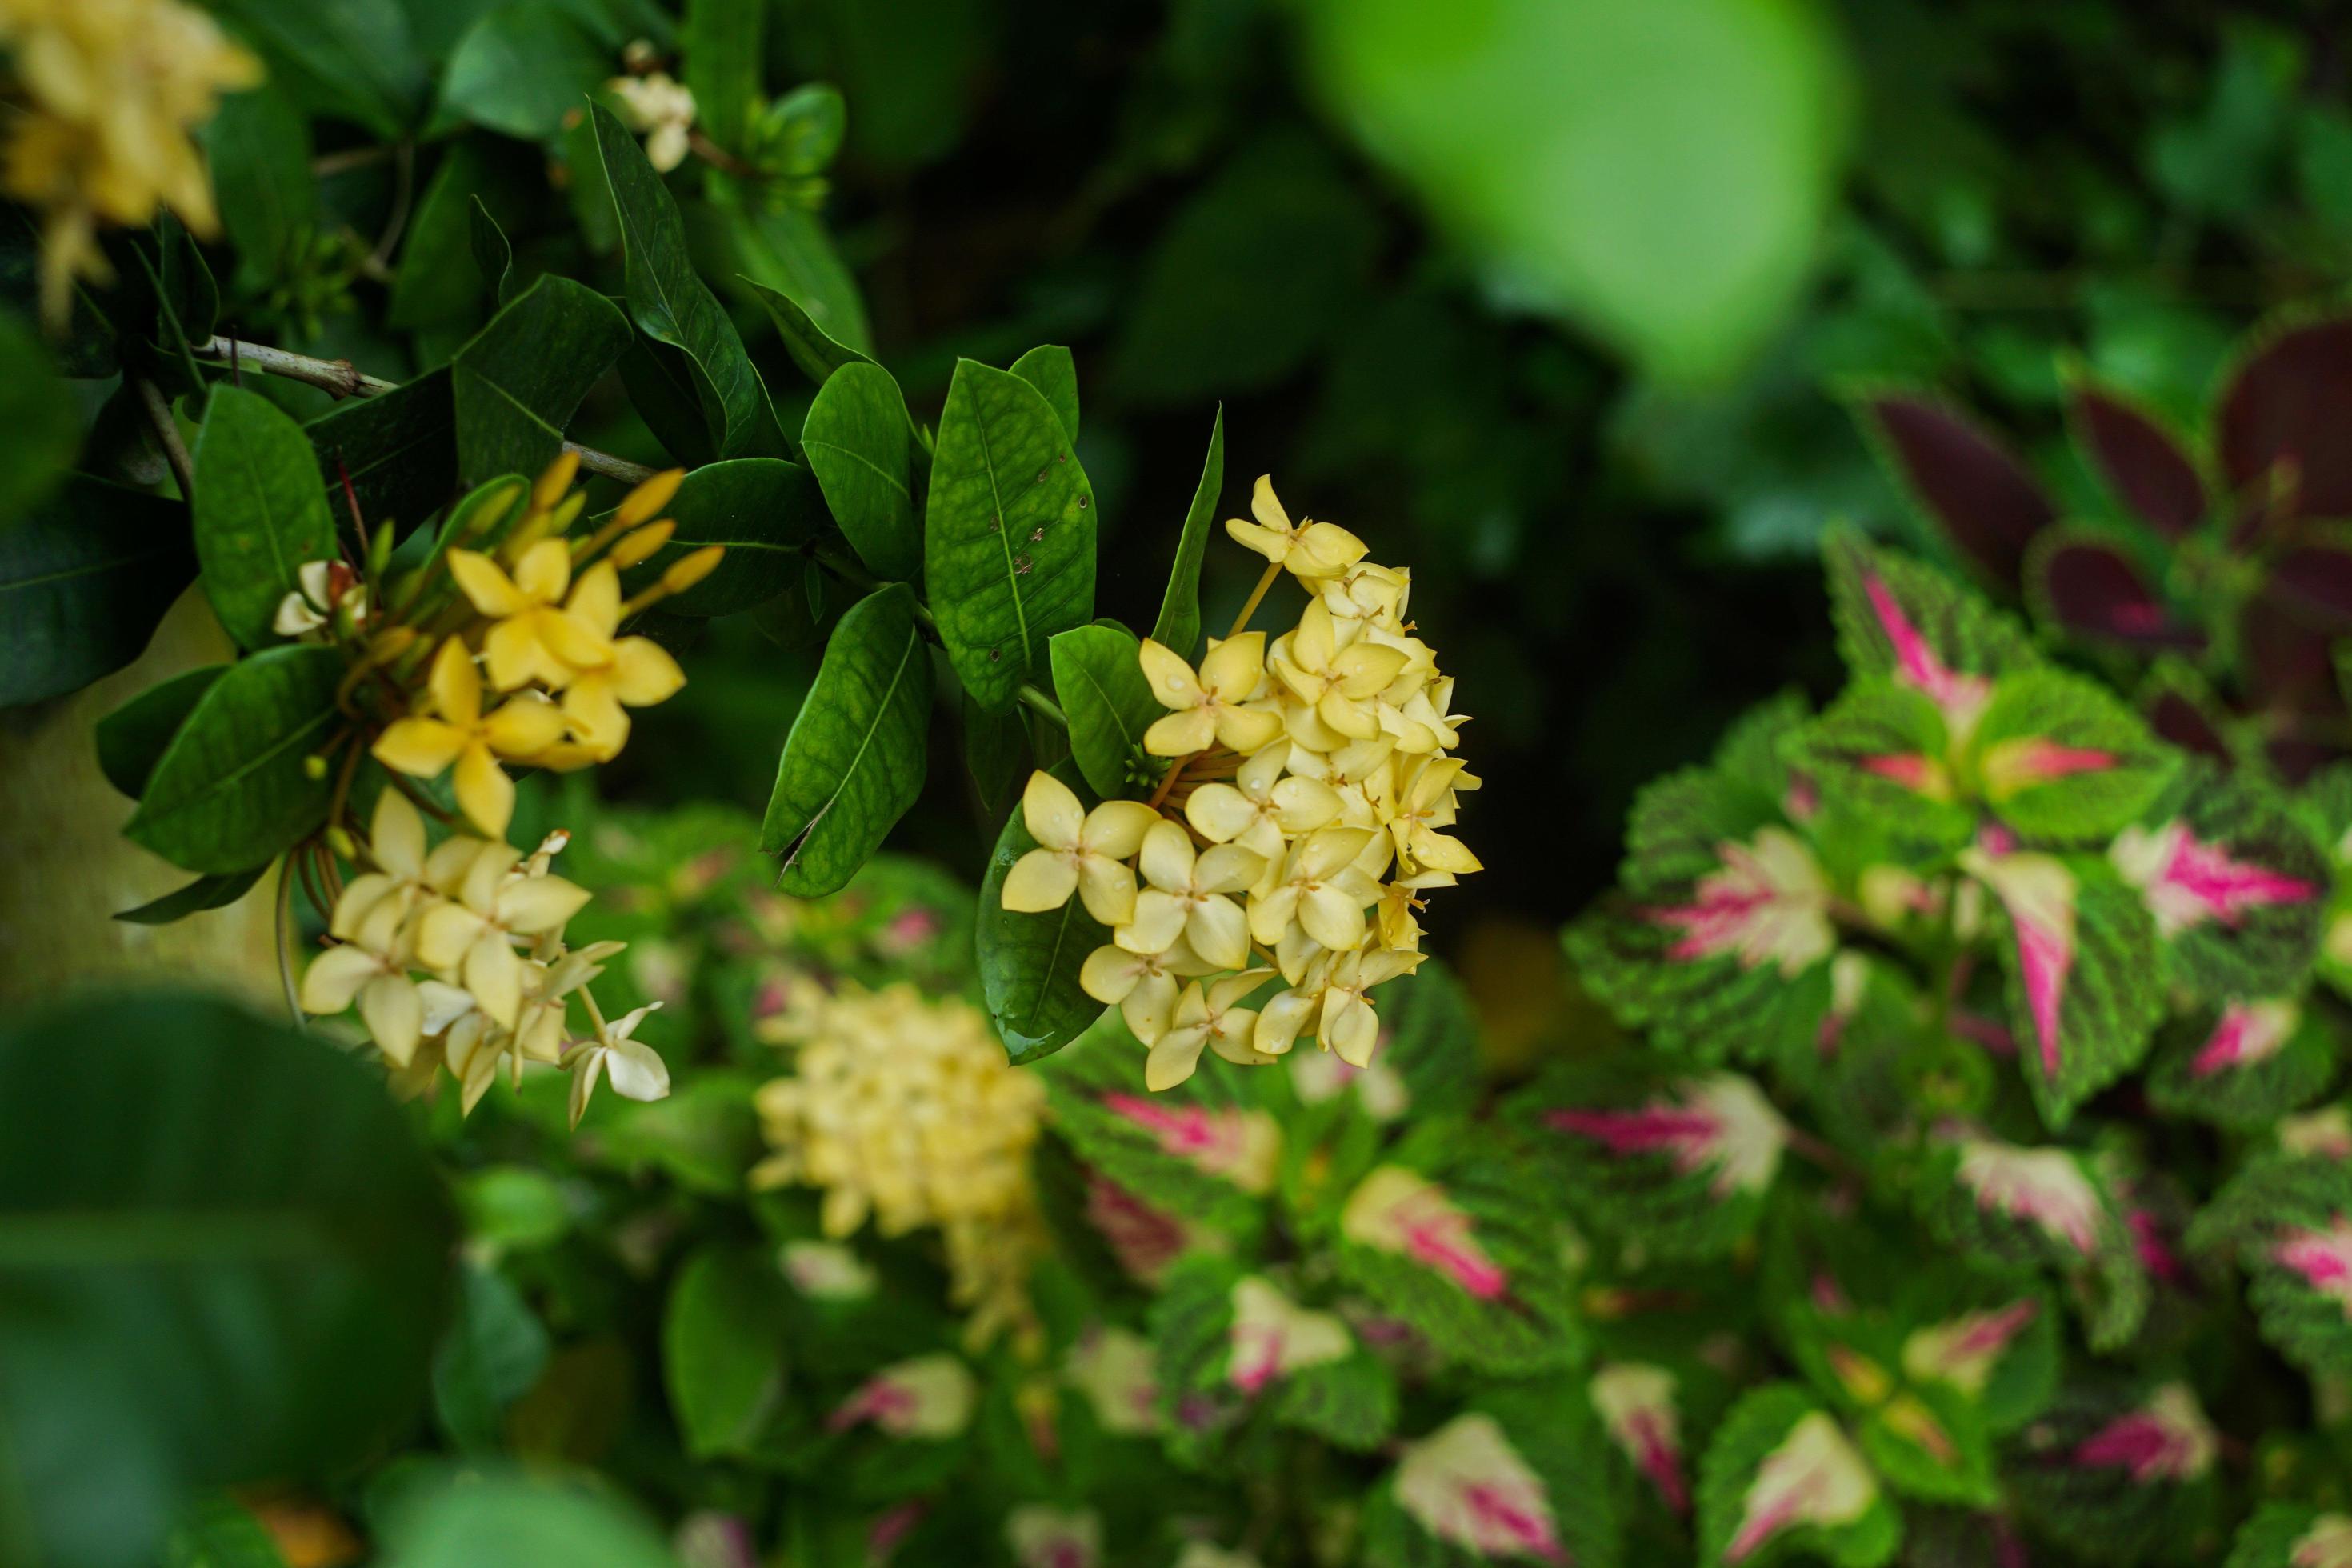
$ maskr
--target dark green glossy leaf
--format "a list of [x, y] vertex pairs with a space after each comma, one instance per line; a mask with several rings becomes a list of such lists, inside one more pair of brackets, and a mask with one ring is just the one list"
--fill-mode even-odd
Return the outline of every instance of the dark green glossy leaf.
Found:
[[920, 793], [926, 766], [926, 728], [930, 701], [929, 652], [915, 623], [913, 593], [902, 584], [872, 594], [844, 616], [828, 643], [817, 677], [785, 742], [761, 837], [761, 849], [785, 856], [779, 887], [795, 897], [815, 897], [838, 889], [856, 873]]
[[692, 551], [712, 543], [726, 545], [727, 553], [711, 575], [685, 593], [661, 602], [667, 613], [698, 616], [730, 615], [753, 608], [798, 583], [805, 557], [801, 547], [823, 526], [823, 505], [815, 485], [801, 466], [780, 458], [756, 458], [718, 462], [689, 471], [665, 513], [677, 524], [670, 542], [628, 576], [633, 588], [655, 577], [670, 563]]
[[215, 384], [194, 448], [194, 538], [205, 589], [224, 627], [246, 648], [266, 647], [282, 640], [271, 625], [283, 598], [299, 591], [299, 572], [304, 563], [338, 557], [335, 524], [320, 481], [320, 461], [302, 428], [261, 395]]
[[1080, 426], [1080, 404], [1075, 359], [1066, 346], [1043, 345], [1027, 351], [1010, 366], [1011, 374], [1027, 381], [1044, 395], [1061, 422], [1070, 440], [1076, 441]]
[[328, 647], [306, 645], [279, 647], [249, 657], [230, 667], [203, 695], [152, 773], [139, 808], [124, 830], [132, 840], [191, 871], [230, 873], [267, 861], [318, 826], [324, 818], [331, 785], [324, 775], [313, 779], [304, 765], [342, 722], [333, 697], [344, 668], [341, 654]]
[[[1104, 1005], [1087, 995], [1079, 985], [1079, 972], [1088, 953], [1109, 942], [1109, 932], [1086, 912], [1081, 900], [1074, 897], [1059, 910], [1035, 913], [1014, 912], [1002, 908], [1002, 886], [1013, 863], [1036, 846], [1016, 805], [1008, 816], [992, 854], [979, 896], [975, 948], [986, 1004], [1010, 1056], [1019, 1065], [1059, 1050], [1105, 1016]], [[1065, 763], [1052, 769], [1055, 775], [1074, 787], [1083, 782], [1074, 763]]]
[[1191, 661], [1199, 649], [1201, 634], [1199, 584], [1201, 568], [1221, 495], [1225, 463], [1221, 405], [1214, 417], [1203, 468], [1185, 517], [1152, 638]]
[[895, 379], [879, 366], [861, 360], [845, 363], [824, 381], [810, 408], [800, 437], [805, 460], [824, 491], [827, 509], [868, 569], [886, 579], [910, 582], [922, 568], [922, 537], [911, 488], [910, 454], [912, 437], [905, 402]]
[[[311, 171], [311, 142], [307, 117], [282, 93], [265, 86], [226, 98], [203, 134], [221, 221], [237, 255], [239, 285], [257, 293], [285, 280], [303, 259], [302, 251], [317, 224], [317, 188]], [[193, 337], [200, 323], [183, 321]]]
[[959, 693], [958, 706], [965, 763], [982, 811], [992, 816], [1011, 799], [1011, 788], [1025, 752], [1022, 712], [991, 714], [973, 703], [967, 693]]
[[646, 335], [683, 352], [688, 359], [711, 444], [719, 457], [784, 456], [788, 449], [759, 376], [722, 306], [692, 268], [677, 205], [635, 141], [609, 110], [597, 104], [591, 109], [603, 167], [611, 186], [622, 239], [627, 302], [631, 318]]
[[791, 295], [747, 278], [746, 282], [777, 330], [792, 360], [814, 382], [821, 384], [841, 366], [852, 363], [873, 363], [867, 354], [833, 339]]
[[377, 1074], [341, 1050], [209, 997], [138, 992], [90, 998], [25, 1021], [0, 1041], [0, 1521], [31, 1562], [143, 1568], [156, 1561], [184, 1495], [193, 1488], [318, 1475], [370, 1453], [415, 1408], [440, 1305], [453, 1231], [438, 1183]]
[[715, 1243], [695, 1251], [679, 1270], [669, 1294], [662, 1326], [663, 1378], [689, 1456], [698, 1460], [751, 1453], [781, 1411], [788, 1376], [786, 1355], [792, 1327], [786, 1285], [770, 1253]]
[[458, 41], [442, 77], [439, 112], [525, 141], [544, 142], [562, 131], [565, 115], [580, 109], [583, 96], [613, 74], [613, 61], [565, 5], [526, 2], [488, 10]]
[[481, 276], [489, 286], [496, 303], [502, 306], [510, 300], [513, 288], [513, 260], [511, 245], [491, 213], [478, 195], [472, 199], [468, 214], [470, 251]]
[[314, 450], [331, 515], [342, 516], [349, 508], [342, 483], [347, 476], [362, 516], [371, 530], [387, 521], [412, 527], [442, 507], [457, 485], [457, 458], [453, 371], [445, 365], [385, 394], [347, 402], [303, 427]]
[[685, 87], [692, 93], [698, 125], [719, 148], [740, 158], [749, 157], [752, 115], [761, 100], [763, 25], [771, 0], [688, 0], [679, 37]]
[[966, 359], [958, 363], [940, 422], [926, 510], [925, 571], [928, 597], [950, 661], [968, 691], [984, 709], [1009, 707], [1020, 684], [1047, 676], [1047, 639], [1090, 617], [1097, 564], [1092, 491], [1056, 415], [1042, 395], [1020, 378]]
[[627, 323], [606, 298], [569, 279], [549, 274], [519, 295], [456, 354], [453, 369], [459, 474], [464, 482], [478, 483], [505, 473], [536, 474], [561, 451], [563, 429], [589, 388], [617, 358], [629, 341]]
[[265, 865], [244, 871], [205, 876], [173, 892], [132, 909], [117, 912], [113, 918], [128, 923], [146, 925], [171, 924], [190, 915], [233, 904], [246, 894], [269, 868]]
[[309, 110], [354, 121], [386, 141], [399, 138], [419, 117], [428, 89], [427, 67], [416, 51], [408, 18], [398, 0], [218, 0], [212, 7], [256, 46], [268, 66], [270, 81]]
[[1139, 642], [1121, 626], [1099, 622], [1055, 635], [1048, 646], [1054, 685], [1067, 721], [1071, 754], [1090, 787], [1099, 795], [1111, 799], [1132, 793], [1145, 730], [1165, 711], [1154, 697], [1139, 664]]
[[387, 324], [400, 328], [474, 327], [496, 306], [494, 282], [476, 262], [478, 212], [487, 198], [502, 210], [523, 203], [544, 176], [540, 162], [494, 137], [477, 135], [456, 140], [420, 195], [406, 236], [385, 317]]
[[75, 690], [135, 659], [143, 649], [157, 622], [195, 573], [183, 509], [178, 503], [76, 474], [66, 487], [14, 524], [0, 526], [0, 708], [43, 700]]
[[142, 795], [155, 766], [202, 696], [229, 667], [225, 664], [190, 669], [147, 689], [107, 714], [94, 728], [100, 769], [117, 790], [134, 800]]

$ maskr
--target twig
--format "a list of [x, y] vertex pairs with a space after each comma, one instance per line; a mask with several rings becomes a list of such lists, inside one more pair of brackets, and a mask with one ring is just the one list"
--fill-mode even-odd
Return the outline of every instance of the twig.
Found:
[[167, 401], [152, 380], [141, 376], [135, 384], [142, 405], [176, 479], [184, 499], [193, 500], [193, 464]]
[[577, 455], [582, 468], [631, 485], [641, 483], [654, 476], [656, 469], [568, 440], [563, 443], [565, 450]]
[[318, 387], [339, 398], [378, 395], [396, 390], [400, 384], [363, 374], [347, 360], [326, 360], [215, 334], [202, 345], [192, 345], [192, 352], [199, 358], [218, 361], [242, 361], [263, 372]]

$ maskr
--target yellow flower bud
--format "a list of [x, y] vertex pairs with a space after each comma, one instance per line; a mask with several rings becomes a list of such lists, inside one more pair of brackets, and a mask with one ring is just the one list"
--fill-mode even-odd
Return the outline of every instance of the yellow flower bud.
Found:
[[533, 487], [531, 503], [533, 510], [551, 511], [572, 488], [580, 464], [577, 451], [565, 449], [542, 472]]
[[723, 546], [710, 545], [685, 556], [666, 570], [661, 579], [661, 585], [667, 593], [681, 593], [702, 581], [718, 566], [725, 552]]
[[617, 568], [626, 569], [640, 563], [649, 558], [667, 542], [675, 530], [675, 521], [666, 519], [638, 529], [627, 534], [614, 547], [610, 557]]
[[656, 474], [636, 486], [623, 501], [617, 510], [615, 521], [620, 528], [626, 530], [646, 522], [667, 507], [682, 482], [686, 469], [673, 468]]

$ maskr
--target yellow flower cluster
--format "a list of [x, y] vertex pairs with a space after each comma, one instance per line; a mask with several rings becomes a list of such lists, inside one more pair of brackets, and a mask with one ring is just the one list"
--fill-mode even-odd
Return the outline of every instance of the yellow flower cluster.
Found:
[[[359, 752], [350, 752], [331, 807], [326, 842], [359, 870], [346, 885], [331, 854], [317, 849], [305, 869], [329, 918], [330, 943], [307, 965], [298, 1000], [311, 1014], [336, 1014], [354, 1005], [404, 1092], [421, 1092], [446, 1065], [469, 1113], [503, 1065], [518, 1086], [527, 1063], [559, 1064], [573, 1074], [570, 1113], [576, 1126], [601, 1080], [627, 1099], [657, 1100], [669, 1091], [663, 1058], [633, 1036], [651, 1007], [608, 1021], [586, 988], [622, 943], [565, 947], [562, 928], [588, 902], [588, 892], [549, 870], [566, 837], [553, 834], [527, 858], [505, 840], [516, 796], [505, 763], [572, 770], [614, 756], [629, 734], [628, 709], [662, 701], [684, 684], [676, 661], [650, 639], [616, 635], [625, 616], [702, 579], [723, 554], [718, 546], [686, 554], [635, 599], [623, 599], [620, 571], [646, 560], [670, 540], [675, 523], [656, 518], [677, 489], [679, 470], [641, 483], [593, 534], [568, 536], [585, 502], [572, 489], [578, 458], [569, 452], [549, 467], [521, 502], [476, 509], [466, 535], [495, 548], [450, 547], [425, 568], [385, 584], [339, 561], [306, 563], [275, 616], [281, 635], [318, 637], [351, 652], [341, 699], [356, 719], [363, 694], [392, 713], [366, 750], [393, 774], [431, 780], [453, 770], [452, 790], [467, 826], [431, 846], [411, 787], [394, 776], [382, 788], [364, 844], [341, 825]], [[577, 994], [593, 1026], [584, 1037], [572, 1035], [569, 1000]], [[389, 532], [380, 535], [369, 564], [380, 577], [389, 555]]]
[[959, 998], [930, 999], [903, 983], [872, 994], [851, 986], [834, 993], [814, 984], [796, 987], [785, 1008], [759, 1024], [761, 1038], [794, 1047], [793, 1073], [761, 1086], [756, 1102], [764, 1134], [776, 1152], [751, 1173], [755, 1189], [800, 1184], [824, 1189], [820, 1223], [828, 1237], [846, 1237], [872, 1217], [885, 1237], [936, 1226], [944, 1239], [954, 1300], [971, 1311], [966, 1338], [976, 1349], [1010, 1329], [1024, 1348], [1033, 1346], [1039, 1331], [1028, 1291], [1031, 1268], [1047, 1244], [1029, 1164], [1045, 1099], [1040, 1079], [1012, 1068], [982, 1013]]
[[[567, 949], [562, 928], [590, 900], [588, 891], [551, 873], [549, 865], [566, 839], [553, 835], [527, 858], [502, 840], [453, 833], [428, 849], [424, 818], [398, 788], [387, 787], [380, 794], [366, 842], [353, 845], [353, 859], [371, 868], [344, 885], [330, 913], [331, 943], [312, 959], [302, 979], [299, 1001], [309, 1014], [336, 1014], [354, 1005], [404, 1093], [420, 1092], [444, 1066], [460, 1085], [463, 1109], [469, 1114], [504, 1064], [518, 1087], [526, 1063], [562, 1064], [573, 1071], [572, 1121], [576, 1124], [600, 1076], [628, 1099], [657, 1100], [668, 1092], [667, 1070], [658, 1055], [630, 1037], [649, 1008], [607, 1022], [584, 987], [624, 944], [606, 942]], [[586, 1041], [571, 1038], [569, 1004], [576, 992], [586, 1005], [595, 1031]]]
[[209, 239], [218, 229], [210, 182], [190, 132], [213, 116], [219, 95], [257, 84], [262, 72], [254, 58], [230, 43], [205, 12], [176, 0], [0, 0], [0, 46], [8, 55], [19, 102], [9, 131], [1, 181], [8, 195], [45, 212], [40, 290], [45, 316], [62, 321], [73, 275], [105, 277], [109, 269], [95, 240], [100, 222], [141, 227], [152, 222], [160, 206], [169, 205], [194, 233]]
[[653, 520], [675, 494], [684, 471], [670, 469], [640, 484], [596, 533], [577, 541], [565, 537], [585, 498], [571, 489], [578, 458], [567, 451], [539, 479], [523, 513], [493, 553], [452, 547], [445, 563], [465, 603], [452, 608], [461, 624], [442, 638], [431, 662], [420, 710], [388, 725], [372, 749], [378, 762], [404, 774], [429, 780], [455, 767], [455, 798], [477, 829], [501, 837], [512, 814], [513, 790], [502, 760], [565, 771], [608, 760], [619, 752], [631, 729], [626, 709], [662, 702], [684, 685], [684, 675], [669, 654], [647, 637], [615, 636], [624, 616], [698, 581], [719, 563], [724, 549], [713, 545], [678, 559], [654, 588], [625, 602], [619, 571], [646, 560], [668, 542], [675, 523]]
[[[1230, 520], [1227, 532], [1269, 563], [1232, 635], [1212, 644], [1197, 669], [1177, 651], [1146, 639], [1141, 668], [1165, 714], [1146, 731], [1144, 750], [1171, 763], [1150, 801], [1109, 800], [1087, 811], [1069, 788], [1043, 772], [1032, 775], [1022, 806], [1036, 847], [1013, 865], [1003, 887], [1003, 908], [1034, 912], [1062, 907], [1074, 893], [1114, 937], [1086, 960], [1081, 979], [1089, 995], [1119, 1007], [1130, 1030], [1150, 1047], [1145, 1081], [1155, 1091], [1188, 1079], [1205, 1048], [1243, 1066], [1271, 1063], [1307, 1035], [1359, 1068], [1369, 1065], [1379, 1034], [1368, 991], [1419, 964], [1421, 894], [1481, 868], [1476, 857], [1450, 835], [1459, 795], [1479, 784], [1453, 752], [1464, 716], [1451, 712], [1453, 684], [1406, 616], [1409, 574], [1366, 560], [1367, 545], [1338, 524], [1290, 519], [1263, 476], [1253, 495], [1254, 521]], [[1272, 639], [1243, 628], [1265, 593], [1286, 570], [1309, 596], [1295, 627]], [[1278, 973], [1285, 987], [1258, 1006], [1249, 1001]]]

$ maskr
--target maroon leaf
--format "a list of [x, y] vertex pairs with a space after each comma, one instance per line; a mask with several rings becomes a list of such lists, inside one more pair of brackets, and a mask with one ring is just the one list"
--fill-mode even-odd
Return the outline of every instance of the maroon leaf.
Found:
[[2241, 656], [2248, 686], [2264, 709], [2308, 711], [2332, 704], [2336, 694], [2330, 641], [2326, 634], [2279, 613], [2258, 595], [2247, 603], [2240, 622]]
[[2139, 708], [2151, 727], [2161, 739], [2186, 751], [2228, 763], [2232, 755], [2222, 731], [2223, 716], [2211, 694], [2191, 671], [2177, 666], [2170, 668], [2161, 668], [2139, 694]]
[[1855, 401], [1855, 414], [1895, 478], [1924, 514], [1967, 556], [2000, 584], [2017, 586], [2028, 543], [2056, 517], [2054, 505], [2030, 471], [1990, 434], [1960, 411], [1921, 392], [1895, 390], [1865, 393]]
[[2312, 629], [2340, 637], [2352, 631], [2352, 547], [2314, 542], [2295, 545], [2283, 552], [2276, 559], [2263, 594], [2269, 601]]
[[2352, 520], [2352, 444], [2345, 436], [2352, 426], [2352, 316], [2317, 318], [2272, 333], [2239, 366], [2223, 392], [2216, 413], [2217, 451], [2221, 471], [2234, 494], [2267, 487], [2274, 468], [2290, 473], [2296, 516]]
[[2028, 568], [2031, 598], [2042, 616], [2077, 637], [2147, 652], [2199, 649], [2204, 642], [2202, 634], [2177, 618], [2126, 553], [2105, 540], [2073, 532], [2047, 535], [2033, 549]]
[[2203, 521], [2207, 508], [2206, 488], [2195, 461], [2170, 431], [2155, 417], [2112, 392], [2078, 380], [2070, 385], [2070, 408], [2079, 442], [2115, 498], [2134, 515], [2172, 540], [2187, 535]]

